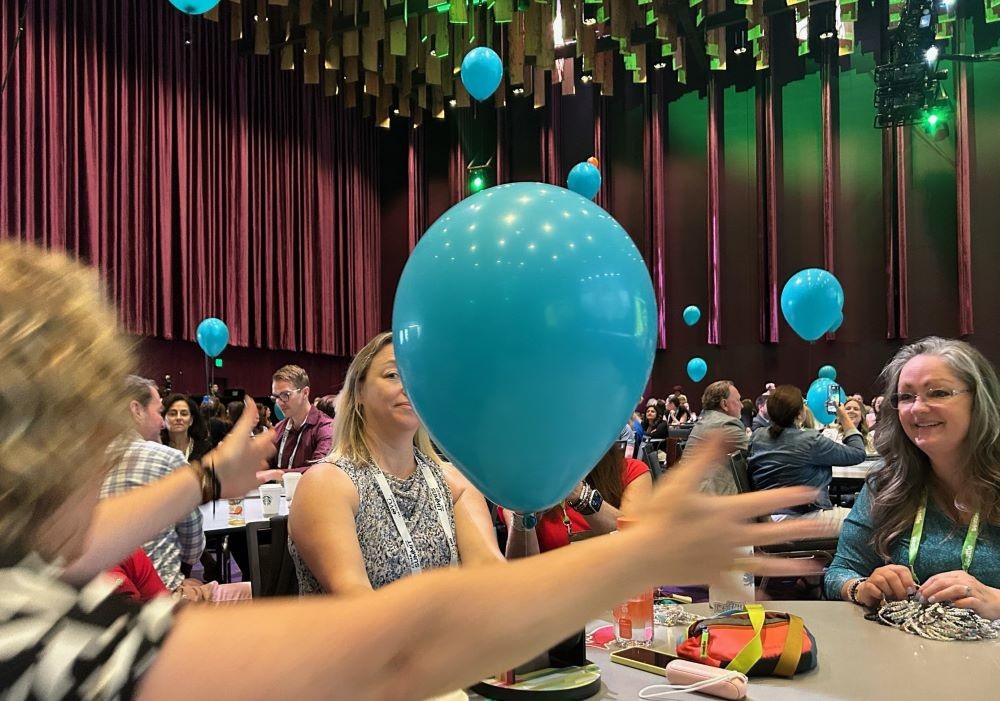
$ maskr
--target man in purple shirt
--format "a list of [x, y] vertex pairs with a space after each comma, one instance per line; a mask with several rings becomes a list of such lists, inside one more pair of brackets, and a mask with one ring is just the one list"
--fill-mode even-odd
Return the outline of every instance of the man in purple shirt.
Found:
[[274, 436], [277, 453], [271, 460], [271, 467], [284, 471], [304, 472], [317, 461], [327, 456], [331, 450], [333, 423], [331, 418], [314, 407], [310, 400], [309, 377], [304, 369], [295, 365], [286, 365], [275, 372], [272, 378], [272, 398], [286, 417], [275, 426]]

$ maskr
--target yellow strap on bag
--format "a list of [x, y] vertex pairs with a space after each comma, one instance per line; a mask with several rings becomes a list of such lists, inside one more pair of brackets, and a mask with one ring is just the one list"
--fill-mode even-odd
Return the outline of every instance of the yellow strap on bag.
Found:
[[[766, 614], [764, 606], [760, 604], [746, 604], [745, 609], [754, 631], [754, 636], [727, 665], [725, 669], [745, 674], [763, 657], [763, 645], [761, 636]], [[773, 672], [775, 676], [792, 678], [797, 668], [801, 657], [804, 631], [804, 623], [800, 617], [790, 614], [784, 648]]]
[[763, 647], [761, 637], [761, 633], [765, 618], [765, 608], [759, 604], [746, 604], [745, 608], [754, 631], [754, 635], [725, 668], [730, 671], [735, 671], [745, 674], [763, 657]]

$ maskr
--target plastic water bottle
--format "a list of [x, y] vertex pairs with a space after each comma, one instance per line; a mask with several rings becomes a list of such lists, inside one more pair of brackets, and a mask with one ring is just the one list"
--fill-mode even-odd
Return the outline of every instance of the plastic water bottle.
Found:
[[[752, 573], [731, 570], [723, 574], [719, 582], [710, 586], [709, 591], [709, 606], [712, 612], [716, 614], [732, 610], [741, 610], [746, 603], [755, 601], [755, 583]], [[738, 557], [751, 557], [753, 553], [752, 545], [736, 550]]]

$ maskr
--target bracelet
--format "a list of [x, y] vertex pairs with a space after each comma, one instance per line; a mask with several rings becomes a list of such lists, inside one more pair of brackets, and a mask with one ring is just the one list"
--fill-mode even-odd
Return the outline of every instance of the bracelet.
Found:
[[869, 579], [866, 577], [861, 577], [852, 583], [848, 591], [849, 601], [857, 605], [861, 605], [857, 598], [857, 591], [862, 584]]
[[582, 505], [589, 502], [589, 497], [590, 487], [586, 482], [582, 482], [581, 495], [576, 499], [566, 502], [569, 506], [579, 511]]

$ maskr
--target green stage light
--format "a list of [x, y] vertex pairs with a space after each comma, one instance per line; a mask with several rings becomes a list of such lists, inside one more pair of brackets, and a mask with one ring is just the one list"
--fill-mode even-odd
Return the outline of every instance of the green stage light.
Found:
[[467, 186], [469, 194], [475, 194], [483, 190], [489, 186], [489, 173], [487, 167], [475, 167], [468, 170], [468, 175]]
[[932, 113], [928, 115], [926, 119], [928, 126], [932, 127], [936, 126], [939, 120], [938, 115]]
[[214, 362], [216, 368], [222, 368], [223, 366], [223, 360], [220, 358], [216, 358]]

